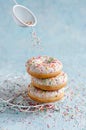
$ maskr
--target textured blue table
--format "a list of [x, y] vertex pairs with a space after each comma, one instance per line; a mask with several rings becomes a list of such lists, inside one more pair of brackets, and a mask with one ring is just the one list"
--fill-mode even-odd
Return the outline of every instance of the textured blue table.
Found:
[[59, 58], [62, 62], [64, 66], [64, 71], [67, 72], [69, 78], [69, 82], [68, 84], [69, 90], [60, 110], [61, 111], [51, 113], [51, 112], [27, 113], [19, 113], [11, 111], [7, 111], [3, 113], [0, 113], [0, 130], [37, 130], [86, 130], [86, 1], [84, 0], [80, 1], [80, 0], [43, 0], [44, 1], [36, 0], [38, 1], [32, 0], [18, 0], [17, 2], [26, 6], [32, 10], [38, 18], [38, 22], [35, 28], [37, 34], [41, 39], [41, 45], [43, 48], [43, 50], [37, 49], [36, 47], [32, 47], [31, 32], [31, 28], [22, 28], [17, 26], [14, 22], [12, 18], [12, 8], [14, 4], [12, 0], [6, 1], [0, 0], [0, 75], [14, 74], [26, 74], [25, 65], [26, 60], [32, 56], [43, 55], [47, 55]]

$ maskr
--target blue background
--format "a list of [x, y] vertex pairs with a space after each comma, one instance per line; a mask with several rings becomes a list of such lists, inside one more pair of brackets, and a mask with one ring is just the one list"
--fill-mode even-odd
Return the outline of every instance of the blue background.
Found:
[[[20, 74], [21, 73], [25, 75], [26, 73], [25, 67], [25, 63], [27, 59], [33, 56], [42, 55], [47, 55], [55, 57], [61, 60], [64, 66], [64, 71], [68, 73], [69, 79], [69, 84], [74, 78], [75, 82], [73, 85], [68, 85], [74, 89], [74, 85], [79, 85], [79, 93], [82, 89], [82, 87], [85, 87], [86, 83], [86, 29], [86, 0], [36, 0], [38, 1], [32, 0], [17, 0], [18, 3], [23, 5], [27, 7], [33, 11], [36, 16], [38, 21], [36, 26], [34, 28], [38, 36], [41, 40], [41, 45], [43, 49], [43, 50], [38, 49], [40, 48], [34, 47], [32, 45], [32, 41], [31, 36], [32, 28], [28, 27], [24, 28], [17, 26], [13, 20], [12, 15], [12, 8], [14, 4], [12, 0], [4, 1], [5, 0], [0, 0], [0, 75], [6, 75], [10, 73], [16, 74], [16, 73]], [[77, 127], [75, 121], [75, 120], [70, 123], [71, 122], [66, 122], [59, 118], [55, 115], [53, 113], [53, 117], [51, 119], [47, 118], [45, 123], [43, 115], [44, 116], [46, 114], [42, 115], [37, 116], [39, 117], [34, 117], [37, 115], [30, 115], [30, 118], [25, 115], [21, 114], [17, 115], [9, 113], [0, 114], [1, 125], [0, 128], [6, 130], [12, 130], [16, 129], [20, 130], [22, 127], [22, 130], [28, 130], [30, 126], [31, 130], [35, 129], [40, 130], [44, 130], [48, 129], [46, 123], [50, 123], [50, 126], [53, 123], [54, 119], [60, 122], [60, 124], [56, 123], [54, 127], [50, 127], [51, 130], [65, 130], [70, 129], [77, 130], [82, 130], [81, 126]], [[27, 122], [31, 119], [32, 123], [29, 127]], [[86, 121], [86, 115], [83, 120]], [[73, 128], [74, 123], [75, 125], [76, 127]], [[83, 130], [85, 130], [85, 124]], [[81, 100], [83, 96], [81, 95]], [[23, 119], [25, 120], [23, 124]], [[69, 128], [69, 123], [71, 127]], [[86, 112], [86, 109], [83, 110]], [[59, 113], [58, 117], [60, 117]], [[13, 125], [14, 123], [15, 121], [15, 125]]]

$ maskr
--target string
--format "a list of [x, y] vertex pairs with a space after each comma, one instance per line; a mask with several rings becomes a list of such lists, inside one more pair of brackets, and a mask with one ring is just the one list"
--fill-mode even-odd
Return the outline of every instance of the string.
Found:
[[13, 1], [17, 6], [18, 2], [17, 4], [16, 0], [13, 0]]

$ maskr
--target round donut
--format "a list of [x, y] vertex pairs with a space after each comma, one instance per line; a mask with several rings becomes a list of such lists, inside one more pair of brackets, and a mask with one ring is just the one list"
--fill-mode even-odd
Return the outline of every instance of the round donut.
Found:
[[37, 102], [44, 103], [54, 102], [59, 100], [63, 98], [64, 96], [64, 89], [61, 89], [57, 91], [46, 91], [36, 88], [31, 84], [28, 86], [28, 96], [33, 100]]
[[28, 73], [33, 76], [39, 78], [50, 78], [58, 75], [61, 71], [63, 66], [62, 65], [62, 64], [58, 59], [47, 56], [37, 56], [39, 57], [34, 57], [30, 59], [26, 62], [26, 68]]
[[66, 86], [67, 82], [67, 74], [63, 72], [60, 73], [60, 74], [55, 77], [51, 78], [44, 79], [34, 78], [36, 77], [31, 77], [31, 81], [32, 85], [43, 90], [48, 90], [49, 91], [54, 90], [58, 90]]

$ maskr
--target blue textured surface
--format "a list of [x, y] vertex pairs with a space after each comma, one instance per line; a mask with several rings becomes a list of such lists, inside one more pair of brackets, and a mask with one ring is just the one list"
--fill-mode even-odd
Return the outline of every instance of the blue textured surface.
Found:
[[[74, 87], [78, 86], [77, 97], [78, 102], [80, 101], [84, 103], [83, 105], [81, 103], [81, 108], [83, 107], [81, 117], [78, 114], [77, 121], [75, 118], [67, 121], [62, 118], [62, 113], [51, 113], [50, 118], [48, 113], [34, 114], [11, 113], [11, 112], [0, 113], [0, 130], [30, 130], [48, 130], [46, 129], [53, 130], [86, 130], [86, 108], [84, 108], [86, 105], [86, 96], [85, 92], [83, 95], [83, 89], [86, 93], [86, 88], [85, 90], [86, 84], [86, 50], [86, 0], [42, 0], [44, 1], [39, 0], [35, 1], [36, 0], [18, 0], [19, 3], [24, 5], [31, 9], [35, 14], [37, 17], [38, 21], [37, 25], [35, 29], [38, 35], [41, 39], [41, 44], [43, 47], [43, 51], [40, 51], [42, 50], [36, 48], [32, 48], [31, 33], [31, 28], [22, 28], [16, 25], [13, 20], [12, 17], [12, 8], [14, 4], [11, 0], [7, 1], [0, 0], [0, 75], [5, 75], [11, 73], [21, 73], [25, 74], [26, 72], [25, 67], [25, 63], [27, 59], [33, 56], [40, 55], [48, 55], [53, 56], [59, 58], [62, 62], [64, 66], [64, 69], [67, 73], [69, 77], [69, 86], [74, 90], [75, 94]], [[77, 104], [75, 98], [72, 102], [72, 104], [69, 101], [70, 106]], [[85, 101], [82, 100], [84, 95]]]

